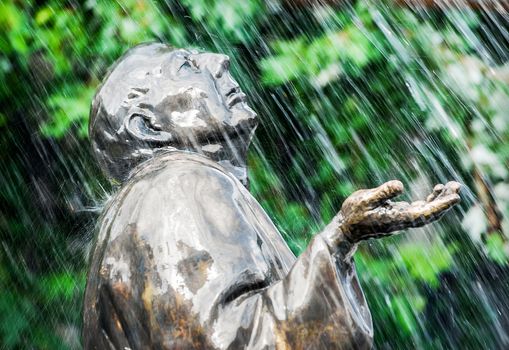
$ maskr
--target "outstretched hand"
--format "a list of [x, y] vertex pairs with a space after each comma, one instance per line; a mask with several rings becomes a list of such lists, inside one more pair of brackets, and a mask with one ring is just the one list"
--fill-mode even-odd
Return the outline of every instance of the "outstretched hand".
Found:
[[440, 184], [435, 186], [432, 192], [425, 201], [417, 201], [412, 203], [404, 202], [392, 202], [391, 199], [403, 193], [404, 187], [400, 181], [394, 180], [385, 183], [377, 188], [357, 191], [348, 197], [343, 204], [340, 213], [342, 217], [340, 230], [352, 243], [371, 238], [387, 236], [396, 231], [411, 227], [420, 227], [437, 220], [448, 210], [460, 201], [459, 192], [462, 184], [452, 181], [444, 185]]

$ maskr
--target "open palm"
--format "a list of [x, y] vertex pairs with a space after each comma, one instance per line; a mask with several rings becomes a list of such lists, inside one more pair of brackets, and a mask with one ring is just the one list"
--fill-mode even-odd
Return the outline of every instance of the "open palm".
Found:
[[345, 200], [340, 213], [342, 217], [341, 224], [341, 229], [350, 241], [356, 242], [370, 238], [386, 236], [396, 231], [407, 228], [423, 226], [440, 218], [448, 210], [460, 201], [459, 193], [461, 186], [458, 182], [451, 181], [444, 185], [436, 185], [433, 191], [425, 201], [407, 202], [394, 202], [390, 200], [404, 192], [404, 187], [400, 181], [394, 180], [385, 183], [377, 188], [356, 191]]

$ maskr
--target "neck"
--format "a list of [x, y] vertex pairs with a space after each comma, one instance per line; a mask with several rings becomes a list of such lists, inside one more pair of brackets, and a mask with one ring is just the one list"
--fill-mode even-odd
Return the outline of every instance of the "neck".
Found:
[[171, 151], [183, 151], [194, 152], [205, 156], [210, 159], [215, 161], [226, 169], [230, 173], [234, 176], [247, 188], [249, 184], [247, 162], [246, 160], [247, 156], [247, 147], [243, 147], [240, 145], [231, 144], [227, 145], [217, 144], [208, 144], [203, 146], [191, 147], [181, 147], [177, 148], [173, 147], [166, 147], [155, 150], [153, 154], [155, 157], [159, 153]]

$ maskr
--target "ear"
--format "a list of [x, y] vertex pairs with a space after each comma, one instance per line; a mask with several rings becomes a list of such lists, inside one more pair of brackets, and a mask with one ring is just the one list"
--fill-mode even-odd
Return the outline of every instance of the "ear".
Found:
[[167, 144], [171, 143], [174, 139], [171, 133], [167, 132], [161, 130], [160, 126], [155, 123], [155, 118], [139, 113], [133, 113], [124, 121], [124, 130], [130, 135], [134, 138], [141, 141], [149, 143], [162, 143]]

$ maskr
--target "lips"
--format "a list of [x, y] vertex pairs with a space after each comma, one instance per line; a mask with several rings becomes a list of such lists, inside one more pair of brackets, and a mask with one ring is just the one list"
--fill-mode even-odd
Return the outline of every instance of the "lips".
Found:
[[229, 109], [230, 108], [241, 102], [245, 102], [246, 100], [246, 95], [242, 92], [241, 91], [239, 86], [234, 86], [227, 92], [226, 97], [226, 103]]

